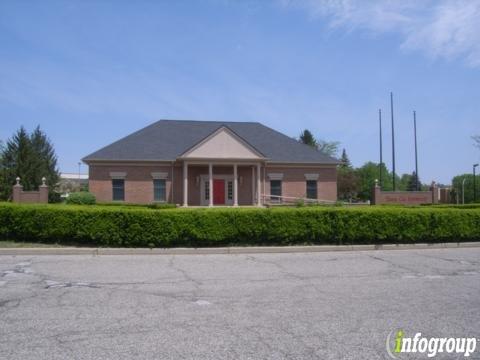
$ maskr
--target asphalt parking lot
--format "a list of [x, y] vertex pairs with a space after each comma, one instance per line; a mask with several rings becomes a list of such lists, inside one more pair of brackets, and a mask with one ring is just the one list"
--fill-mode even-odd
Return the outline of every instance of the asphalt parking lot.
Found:
[[[209, 255], [172, 255], [100, 256], [82, 255], [0, 256], [0, 358], [5, 359], [387, 359], [386, 342], [388, 334], [399, 329], [411, 334], [418, 332], [430, 337], [480, 337], [480, 248], [453, 249], [275, 254]], [[480, 343], [471, 358], [480, 358]], [[423, 358], [402, 354], [404, 358]], [[439, 356], [435, 358], [460, 358]]]

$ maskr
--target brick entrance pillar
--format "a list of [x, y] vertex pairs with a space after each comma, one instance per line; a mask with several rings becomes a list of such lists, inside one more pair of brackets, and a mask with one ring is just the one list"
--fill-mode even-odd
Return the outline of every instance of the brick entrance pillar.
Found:
[[23, 187], [20, 183], [20, 179], [18, 176], [16, 179], [16, 183], [13, 187], [12, 196], [12, 201], [18, 203], [21, 201], [21, 193], [23, 189]]
[[430, 189], [432, 193], [432, 203], [434, 204], [438, 204], [439, 200], [439, 194], [438, 187], [435, 182], [436, 181], [433, 181]]
[[42, 203], [48, 203], [48, 196], [49, 188], [46, 184], [46, 179], [44, 176], [42, 179], [42, 185], [39, 186], [39, 202]]
[[381, 195], [381, 189], [380, 187], [377, 179], [375, 179], [375, 183], [373, 188], [372, 191], [372, 197], [371, 204], [375, 205], [376, 204], [379, 202]]

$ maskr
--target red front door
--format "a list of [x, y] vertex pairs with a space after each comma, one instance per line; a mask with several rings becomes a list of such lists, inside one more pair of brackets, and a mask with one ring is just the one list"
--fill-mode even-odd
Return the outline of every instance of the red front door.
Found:
[[224, 205], [225, 203], [225, 180], [218, 179], [214, 179], [213, 182], [213, 201], [214, 205]]

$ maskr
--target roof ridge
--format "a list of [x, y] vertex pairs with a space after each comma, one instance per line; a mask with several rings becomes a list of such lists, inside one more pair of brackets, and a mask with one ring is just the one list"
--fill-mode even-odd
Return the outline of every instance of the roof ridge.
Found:
[[244, 123], [261, 124], [260, 122], [254, 121], [232, 121], [212, 120], [205, 120], [185, 119], [161, 119], [156, 122], [162, 121], [167, 122], [188, 122], [207, 123]]

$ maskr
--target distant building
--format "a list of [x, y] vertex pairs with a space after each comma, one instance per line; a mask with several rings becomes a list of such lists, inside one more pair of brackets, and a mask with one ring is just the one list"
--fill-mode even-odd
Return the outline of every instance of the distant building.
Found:
[[88, 174], [68, 173], [60, 173], [60, 180], [58, 184], [57, 191], [65, 198], [66, 194], [88, 188]]

